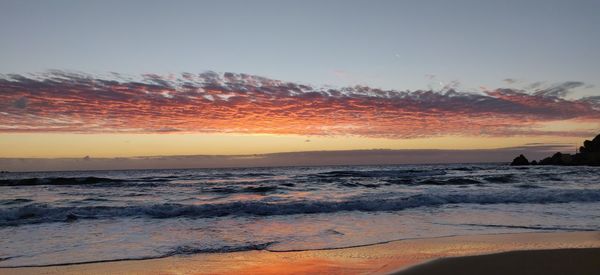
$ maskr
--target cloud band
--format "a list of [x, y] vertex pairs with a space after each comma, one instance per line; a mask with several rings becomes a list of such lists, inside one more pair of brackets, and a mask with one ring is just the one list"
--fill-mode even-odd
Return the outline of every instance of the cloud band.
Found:
[[199, 74], [186, 73], [166, 76], [147, 74], [135, 79], [115, 74], [105, 77], [59, 71], [51, 71], [46, 73], [28, 76], [20, 75], [0, 75], [0, 132], [168, 133], [173, 132], [214, 133], [253, 133], [319, 135], [351, 135], [392, 138], [410, 138], [452, 135], [478, 135], [499, 136], [522, 135], [568, 135], [581, 136], [591, 134], [583, 132], [559, 132], [539, 130], [540, 123], [562, 120], [598, 121], [600, 117], [600, 97], [587, 97], [576, 99], [565, 99], [567, 91], [585, 84], [578, 82], [567, 82], [545, 89], [530, 91], [511, 89], [498, 89], [475, 93], [462, 92], [452, 89], [437, 91], [424, 90], [414, 91], [384, 90], [361, 86], [334, 89], [317, 87], [244, 74], [206, 72]]

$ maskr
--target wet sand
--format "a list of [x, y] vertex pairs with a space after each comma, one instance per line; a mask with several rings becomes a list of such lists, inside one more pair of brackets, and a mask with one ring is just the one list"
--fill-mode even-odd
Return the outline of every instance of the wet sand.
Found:
[[[590, 232], [544, 233], [531, 233], [463, 236], [395, 241], [382, 244], [340, 249], [290, 252], [255, 251], [224, 253], [200, 254], [188, 256], [176, 256], [159, 259], [121, 261], [42, 267], [0, 268], [0, 274], [232, 274], [386, 274], [390, 273], [407, 274], [428, 274], [431, 269], [435, 274], [456, 273], [449, 270], [452, 266], [479, 268], [492, 267], [496, 270], [500, 270], [490, 263], [502, 266], [519, 265], [524, 274], [532, 274], [526, 265], [537, 266], [550, 261], [559, 266], [582, 266], [588, 263], [593, 268], [597, 268], [598, 254], [600, 247], [600, 232]], [[503, 254], [485, 255], [483, 254], [517, 251]], [[523, 261], [524, 256], [535, 260]], [[587, 274], [584, 272], [572, 272], [576, 274]], [[459, 258], [474, 255], [484, 256]], [[481, 269], [476, 269], [477, 273], [482, 274]], [[450, 257], [451, 259], [433, 260]], [[579, 260], [586, 263], [573, 262]], [[598, 248], [591, 250], [583, 248]], [[570, 262], [566, 259], [575, 259]]]
[[483, 255], [458, 257], [438, 259], [406, 269], [406, 270], [395, 273], [395, 275], [414, 275], [437, 274], [441, 275], [450, 274], [486, 274], [490, 275], [515, 274], [541, 275], [564, 274], [600, 274], [600, 248], [576, 248], [574, 249], [560, 249], [515, 251]]

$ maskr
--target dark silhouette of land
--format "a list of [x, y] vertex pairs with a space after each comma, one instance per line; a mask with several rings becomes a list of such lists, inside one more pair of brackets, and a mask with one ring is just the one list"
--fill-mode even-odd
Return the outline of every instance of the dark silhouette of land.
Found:
[[578, 153], [572, 155], [570, 154], [565, 154], [558, 152], [551, 156], [543, 159], [538, 162], [534, 161], [530, 162], [524, 155], [520, 155], [513, 160], [511, 164], [512, 166], [535, 165], [554, 165], [577, 166], [600, 166], [600, 134], [592, 140], [585, 140]]

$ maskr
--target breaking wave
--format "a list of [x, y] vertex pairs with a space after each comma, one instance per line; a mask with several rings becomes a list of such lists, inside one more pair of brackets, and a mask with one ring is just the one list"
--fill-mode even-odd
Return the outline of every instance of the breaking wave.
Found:
[[518, 189], [498, 192], [453, 194], [421, 194], [409, 196], [388, 198], [375, 196], [371, 197], [366, 196], [351, 198], [339, 201], [321, 201], [317, 200], [291, 201], [278, 203], [262, 201], [243, 201], [196, 205], [169, 203], [123, 206], [71, 206], [56, 207], [40, 203], [29, 204], [24, 206], [0, 209], [0, 226], [14, 226], [35, 223], [58, 222], [72, 222], [82, 219], [96, 219], [120, 217], [140, 217], [162, 219], [179, 217], [198, 218], [210, 218], [228, 216], [267, 216], [324, 213], [331, 213], [343, 211], [361, 211], [365, 212], [394, 211], [420, 207], [432, 207], [450, 204], [531, 204], [565, 203], [574, 202], [600, 202], [600, 190], [568, 189], [538, 190]]
[[52, 178], [34, 178], [12, 179], [4, 179], [0, 180], [0, 186], [24, 186], [47, 185], [86, 185], [90, 184], [111, 183], [118, 183], [123, 182], [126, 180], [98, 177], [54, 177]]

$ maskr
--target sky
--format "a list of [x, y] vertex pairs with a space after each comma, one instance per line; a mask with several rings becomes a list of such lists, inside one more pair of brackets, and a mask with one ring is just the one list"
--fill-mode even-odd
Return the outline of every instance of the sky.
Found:
[[600, 28], [600, 1], [191, 1], [1, 1], [0, 9], [0, 158], [124, 157], [182, 155], [232, 155], [331, 150], [410, 149], [487, 149], [517, 147], [532, 143], [576, 145], [600, 132]]

